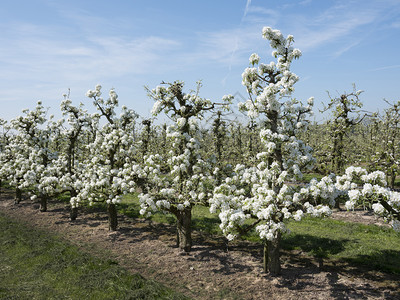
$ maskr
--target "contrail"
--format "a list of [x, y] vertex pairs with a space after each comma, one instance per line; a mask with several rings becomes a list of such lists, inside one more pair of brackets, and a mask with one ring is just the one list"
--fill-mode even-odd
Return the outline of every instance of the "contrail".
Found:
[[251, 4], [251, 0], [247, 0], [246, 6], [244, 12], [241, 22], [241, 24], [243, 20], [246, 16], [248, 12], [249, 8]]

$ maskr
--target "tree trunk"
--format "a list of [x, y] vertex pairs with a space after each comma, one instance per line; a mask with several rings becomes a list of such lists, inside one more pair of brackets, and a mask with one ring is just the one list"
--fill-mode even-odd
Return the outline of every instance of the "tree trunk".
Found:
[[264, 239], [263, 255], [263, 269], [266, 274], [268, 271], [268, 247], [266, 239], [265, 241]]
[[14, 202], [15, 204], [19, 204], [21, 202], [22, 198], [22, 190], [17, 187], [15, 193], [16, 191]]
[[77, 219], [78, 213], [78, 207], [71, 207], [70, 215], [70, 219], [71, 221], [75, 221]]
[[396, 173], [394, 170], [391, 170], [391, 176], [390, 185], [391, 189], [394, 189], [395, 185]]
[[46, 212], [47, 210], [47, 204], [48, 196], [46, 195], [41, 195], [40, 198], [40, 209], [39, 207], [40, 212]]
[[263, 265], [265, 274], [266, 273], [268, 272], [272, 275], [278, 275], [281, 273], [280, 256], [280, 247], [281, 233], [279, 232], [276, 239], [273, 241], [265, 241], [264, 244], [264, 258]]
[[108, 214], [109, 230], [112, 231], [117, 231], [118, 224], [117, 215], [116, 205], [112, 203], [110, 203], [107, 208]]
[[[332, 157], [333, 155], [333, 165], [334, 171], [337, 175], [342, 173], [343, 165], [343, 159], [342, 155], [343, 145], [343, 135], [344, 134], [341, 133], [334, 135], [334, 147]], [[339, 199], [336, 199], [335, 204], [335, 208], [341, 211], [340, 207], [340, 203]]]
[[344, 148], [343, 141], [343, 137], [344, 133], [341, 132], [334, 136], [334, 154], [333, 154], [335, 162], [334, 167], [334, 172], [337, 174], [341, 174], [343, 171], [344, 164], [343, 149]]
[[186, 252], [190, 252], [192, 246], [191, 229], [191, 207], [185, 207], [185, 209], [181, 211], [178, 210], [176, 214], [177, 220], [177, 242], [178, 246], [181, 250]]

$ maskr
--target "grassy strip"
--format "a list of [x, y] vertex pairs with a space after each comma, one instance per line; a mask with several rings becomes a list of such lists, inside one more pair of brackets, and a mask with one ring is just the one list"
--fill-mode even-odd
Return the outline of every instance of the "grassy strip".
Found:
[[0, 213], [0, 264], [0, 299], [7, 299], [149, 299], [187, 299], [183, 296], [179, 295], [156, 282], [145, 279], [138, 274], [131, 275], [116, 262], [106, 258], [96, 258], [82, 251], [77, 247], [69, 244], [60, 239], [45, 232], [30, 228], [25, 225], [9, 219]]
[[[291, 233], [283, 235], [282, 246], [283, 250], [301, 250], [311, 256], [332, 260], [341, 260], [351, 262], [352, 264], [386, 272], [400, 274], [400, 233], [396, 233], [393, 229], [374, 225], [365, 225], [357, 223], [346, 222], [327, 218], [323, 219], [315, 218], [306, 218], [299, 222], [290, 221], [287, 225]], [[211, 234], [221, 235], [220, 224], [218, 216], [210, 213], [207, 207], [194, 207], [192, 214], [192, 223], [195, 230]], [[119, 212], [135, 218], [141, 217], [139, 213], [140, 208], [138, 200], [135, 195], [130, 195], [122, 201]], [[168, 214], [156, 213], [150, 217], [154, 222], [174, 224], [176, 222], [174, 217]], [[249, 241], [260, 242], [258, 236], [254, 232], [244, 238]]]
[[374, 225], [367, 225], [356, 223], [346, 222], [330, 219], [307, 218], [299, 222], [292, 221], [287, 225], [291, 232], [283, 238], [283, 248], [288, 250], [299, 249], [316, 257], [348, 261], [355, 265], [360, 265], [372, 269], [391, 273], [400, 274], [400, 234], [395, 232], [393, 229]]

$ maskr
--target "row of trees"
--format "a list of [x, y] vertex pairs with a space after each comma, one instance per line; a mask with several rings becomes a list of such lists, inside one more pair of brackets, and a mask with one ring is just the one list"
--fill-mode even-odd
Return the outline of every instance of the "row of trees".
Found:
[[369, 170], [380, 170], [384, 172], [390, 187], [395, 190], [397, 178], [400, 170], [400, 142], [399, 138], [400, 134], [400, 113], [399, 109], [400, 101], [393, 103], [383, 100], [387, 103], [388, 107], [381, 112], [367, 112], [361, 110], [362, 104], [359, 98], [361, 91], [354, 91], [352, 93], [346, 94], [334, 99], [332, 99], [325, 111], [331, 110], [332, 114], [332, 118], [325, 122], [317, 124], [312, 124], [307, 132], [302, 132], [302, 139], [314, 148], [314, 155], [318, 161], [313, 171], [322, 174], [328, 174], [332, 172], [339, 174], [344, 172], [345, 168], [354, 164], [362, 166]]
[[[369, 203], [376, 213], [392, 221], [395, 229], [399, 229], [400, 196], [386, 187], [386, 175], [381, 171], [368, 172], [360, 167], [343, 168], [347, 163], [345, 155], [345, 137], [366, 118], [348, 118], [354, 107], [359, 107], [359, 91], [332, 100], [327, 109], [335, 109], [332, 122], [323, 125], [333, 133], [334, 142], [330, 158], [334, 170], [343, 176], [331, 175], [304, 183], [303, 173], [312, 171], [315, 163], [311, 147], [302, 141], [301, 137], [312, 144], [314, 137], [308, 128], [321, 128], [309, 122], [314, 101], [312, 97], [304, 104], [291, 96], [298, 78], [290, 69], [293, 60], [300, 58], [301, 52], [293, 47], [293, 36], [284, 37], [279, 31], [265, 26], [262, 36], [269, 41], [276, 61], [266, 64], [260, 62], [261, 58], [256, 54], [250, 55], [250, 66], [242, 73], [242, 83], [247, 88], [249, 99], [238, 106], [249, 118], [248, 126], [228, 126], [223, 113], [230, 110], [234, 96], [227, 95], [218, 103], [199, 96], [201, 84], [185, 94], [183, 82], [163, 83], [154, 89], [148, 89], [149, 96], [155, 101], [152, 111], [154, 116], [164, 113], [172, 120], [171, 124], [154, 127], [150, 119], [138, 122], [139, 115], [124, 105], [117, 114], [118, 96], [112, 88], [107, 99], [103, 98], [100, 84], [87, 92], [98, 112], [89, 114], [84, 105], [74, 106], [67, 94], [61, 103], [62, 119], [47, 118], [46, 110], [40, 101], [33, 111], [27, 110], [8, 124], [2, 122], [0, 162], [0, 178], [5, 179], [16, 189], [16, 203], [22, 200], [22, 190], [28, 191], [32, 199], [39, 198], [41, 211], [46, 211], [48, 200], [63, 192], [70, 193], [71, 220], [76, 219], [79, 206], [102, 202], [107, 206], [110, 231], [118, 228], [116, 207], [125, 193], [138, 193], [141, 207], [140, 214], [147, 215], [160, 211], [175, 215], [177, 222], [177, 242], [182, 251], [190, 251], [192, 246], [191, 231], [191, 216], [194, 205], [209, 206], [211, 213], [219, 213], [222, 232], [230, 240], [254, 230], [264, 243], [264, 270], [276, 274], [280, 272], [279, 252], [281, 236], [286, 230], [285, 222], [289, 219], [299, 221], [306, 215], [329, 216], [338, 199], [345, 199], [347, 208], [351, 209], [361, 203]], [[394, 145], [397, 126], [392, 123], [386, 127], [394, 132], [388, 139], [387, 145]], [[201, 123], [210, 114], [214, 115], [211, 127], [202, 130]], [[385, 148], [390, 158], [397, 158], [397, 146]], [[386, 116], [394, 119], [396, 111], [392, 112]], [[315, 148], [319, 151], [321, 142], [317, 141]]]

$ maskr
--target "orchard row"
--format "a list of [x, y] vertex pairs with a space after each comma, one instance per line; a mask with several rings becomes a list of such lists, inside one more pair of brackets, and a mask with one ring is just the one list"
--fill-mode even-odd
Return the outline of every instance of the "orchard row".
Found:
[[[8, 181], [16, 190], [16, 203], [22, 200], [22, 191], [28, 191], [32, 200], [38, 199], [41, 211], [46, 211], [49, 199], [67, 191], [70, 195], [72, 221], [76, 219], [79, 207], [97, 202], [106, 202], [110, 230], [117, 230], [117, 206], [124, 194], [139, 193], [142, 215], [148, 215], [160, 211], [174, 215], [177, 221], [178, 244], [182, 251], [190, 251], [192, 246], [191, 229], [191, 214], [193, 206], [200, 205], [209, 207], [211, 213], [219, 214], [221, 231], [230, 240], [252, 231], [257, 232], [264, 245], [264, 270], [276, 274], [280, 272], [279, 252], [281, 236], [286, 230], [286, 219], [300, 220], [307, 215], [321, 217], [331, 215], [331, 209], [343, 200], [348, 210], [360, 204], [367, 205], [393, 225], [395, 229], [400, 230], [400, 198], [398, 193], [386, 187], [386, 176], [391, 176], [393, 183], [398, 171], [398, 105], [393, 105], [382, 120], [377, 115], [365, 116], [361, 114], [360, 90], [332, 100], [326, 109], [333, 112], [332, 120], [322, 125], [309, 124], [313, 106], [313, 97], [304, 103], [291, 97], [298, 78], [290, 69], [292, 62], [301, 56], [301, 51], [293, 47], [293, 36], [284, 37], [279, 31], [264, 26], [262, 34], [270, 43], [276, 61], [264, 65], [257, 54], [250, 55], [250, 66], [242, 73], [242, 82], [248, 92], [248, 100], [238, 106], [249, 118], [248, 127], [240, 124], [227, 125], [223, 115], [231, 110], [233, 96], [227, 95], [217, 102], [200, 97], [200, 82], [195, 90], [185, 93], [183, 82], [164, 83], [153, 89], [148, 89], [149, 97], [155, 101], [152, 112], [155, 117], [162, 113], [170, 118], [171, 124], [155, 127], [150, 120], [138, 121], [139, 117], [133, 110], [123, 106], [118, 110], [118, 97], [114, 89], [110, 90], [107, 99], [103, 98], [100, 84], [86, 93], [97, 109], [97, 113], [89, 113], [84, 105], [74, 106], [66, 94], [61, 104], [62, 120], [48, 118], [44, 107], [40, 101], [34, 110], [24, 110], [22, 115], [2, 124], [3, 128], [0, 157], [0, 179]], [[307, 183], [303, 180], [303, 172], [312, 172], [315, 168], [328, 174], [319, 181], [314, 179]], [[366, 141], [364, 149], [357, 146], [357, 151], [350, 150], [353, 144], [346, 141], [353, 136]], [[212, 127], [201, 128], [203, 119], [213, 115]], [[348, 166], [351, 159], [367, 168]], [[385, 143], [377, 139], [376, 132], [385, 134]], [[313, 156], [313, 149], [306, 142], [314, 146], [319, 162]], [[330, 135], [332, 143], [322, 140]], [[361, 155], [370, 155], [363, 161]]]

